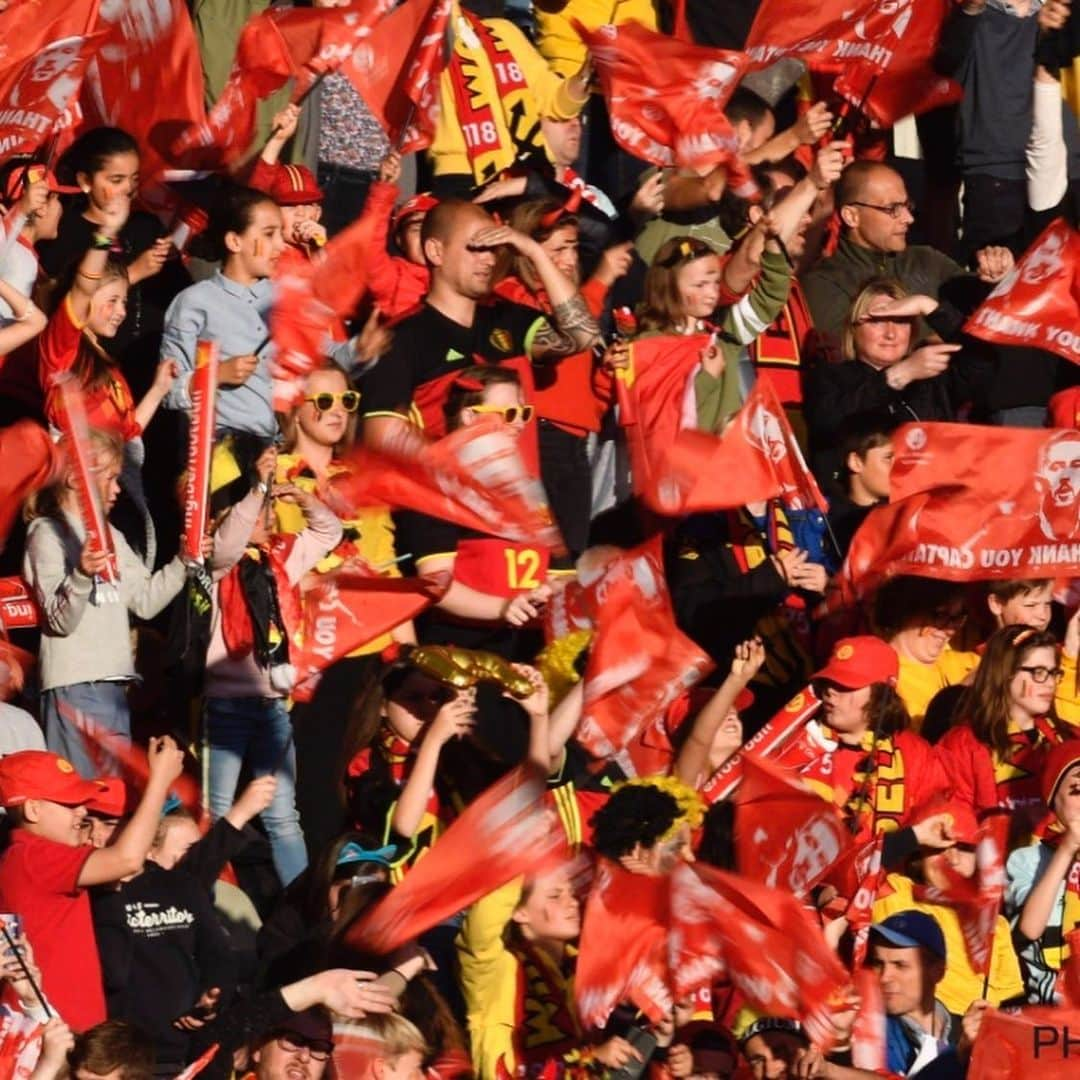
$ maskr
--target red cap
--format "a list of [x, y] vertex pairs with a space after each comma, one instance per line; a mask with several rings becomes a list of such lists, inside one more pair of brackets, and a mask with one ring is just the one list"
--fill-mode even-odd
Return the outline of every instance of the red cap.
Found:
[[105, 817], [120, 818], [124, 813], [127, 801], [127, 789], [123, 780], [117, 777], [99, 777], [94, 782], [97, 788], [97, 792], [86, 804], [87, 810]]
[[83, 779], [70, 762], [56, 754], [46, 751], [28, 750], [18, 752], [0, 759], [0, 803], [5, 807], [17, 806], [29, 799], [40, 799], [71, 806], [86, 804], [100, 793], [98, 782]]
[[260, 188], [280, 206], [295, 206], [323, 202], [324, 194], [311, 170], [304, 165], [280, 164], [269, 167], [273, 169], [272, 179]]
[[50, 192], [65, 194], [74, 194], [80, 191], [79, 187], [60, 184], [54, 172], [43, 164], [31, 162], [23, 166], [13, 169], [9, 175], [5, 186], [4, 197], [7, 202], [12, 203], [22, 196], [27, 183], [35, 183], [44, 180], [47, 184]]
[[1072, 739], [1054, 746], [1047, 756], [1041, 778], [1041, 792], [1043, 800], [1050, 807], [1058, 787], [1067, 771], [1073, 766], [1080, 763], [1080, 739]]
[[860, 636], [838, 640], [826, 665], [812, 678], [826, 680], [851, 690], [860, 689], [878, 683], [895, 684], [899, 674], [899, 657], [893, 648], [879, 638], [872, 636]]
[[439, 204], [437, 199], [429, 193], [420, 193], [408, 199], [397, 208], [393, 215], [392, 223], [395, 228], [408, 217], [417, 214], [426, 214]]

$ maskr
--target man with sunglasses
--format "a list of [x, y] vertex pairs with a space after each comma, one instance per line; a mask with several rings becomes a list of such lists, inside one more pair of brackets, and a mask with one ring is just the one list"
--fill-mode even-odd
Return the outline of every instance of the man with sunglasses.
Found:
[[312, 1008], [299, 1012], [295, 1012], [265, 1036], [253, 1054], [254, 1069], [243, 1080], [320, 1080], [327, 1071], [329, 1061], [334, 1049], [332, 1027], [328, 1014], [321, 1008]]

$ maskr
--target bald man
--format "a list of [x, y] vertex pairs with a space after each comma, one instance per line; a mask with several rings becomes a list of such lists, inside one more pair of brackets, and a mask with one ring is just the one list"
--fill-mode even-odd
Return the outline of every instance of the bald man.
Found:
[[[454, 374], [478, 361], [499, 364], [525, 356], [535, 364], [551, 363], [593, 346], [600, 338], [599, 328], [574, 284], [559, 271], [538, 242], [497, 222], [478, 205], [458, 200], [444, 200], [426, 215], [421, 234], [422, 251], [431, 273], [430, 290], [419, 307], [395, 326], [393, 346], [363, 381], [364, 441], [377, 444], [396, 426], [411, 420], [436, 436], [442, 432], [441, 404]], [[506, 247], [530, 260], [553, 306], [550, 317], [534, 309], [502, 300], [489, 303], [497, 254]]]

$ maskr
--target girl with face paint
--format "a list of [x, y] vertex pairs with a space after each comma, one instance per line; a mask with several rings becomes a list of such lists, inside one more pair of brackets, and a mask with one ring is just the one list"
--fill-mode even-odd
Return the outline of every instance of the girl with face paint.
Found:
[[957, 713], [964, 721], [946, 733], [936, 749], [953, 785], [956, 797], [979, 813], [998, 807], [1011, 811], [1014, 843], [1028, 837], [1047, 809], [1037, 781], [1047, 756], [1064, 737], [1064, 729], [1054, 714], [1055, 693], [1063, 672], [1059, 665], [1057, 641], [1051, 633], [1019, 625], [1001, 628], [991, 636], [973, 681], [961, 699]]

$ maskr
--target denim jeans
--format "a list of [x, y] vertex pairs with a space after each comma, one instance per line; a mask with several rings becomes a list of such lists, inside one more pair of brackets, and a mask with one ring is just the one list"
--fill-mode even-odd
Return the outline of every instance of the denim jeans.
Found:
[[47, 748], [71, 762], [79, 774], [86, 778], [104, 775], [119, 775], [119, 761], [100, 749], [92, 758], [87, 742], [67, 716], [71, 710], [79, 710], [99, 726], [130, 741], [130, 716], [128, 708], [126, 682], [98, 681], [73, 684], [44, 691], [41, 696], [41, 716], [45, 729]]
[[287, 885], [307, 867], [307, 857], [295, 801], [296, 760], [288, 712], [282, 699], [209, 697], [206, 701], [206, 739], [208, 758], [208, 797], [212, 817], [216, 820], [226, 813], [234, 801], [242, 764], [247, 760], [255, 777], [275, 773], [278, 781], [273, 803], [260, 815], [270, 840], [275, 869], [283, 885]]

